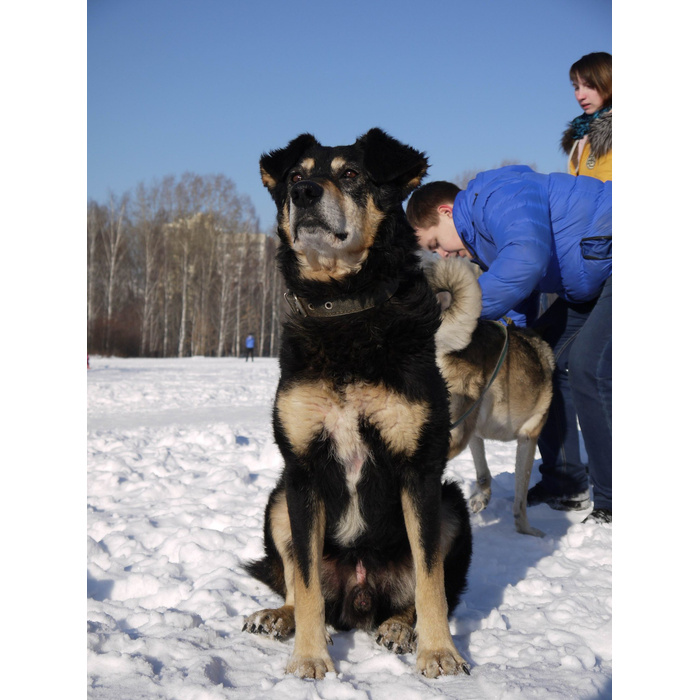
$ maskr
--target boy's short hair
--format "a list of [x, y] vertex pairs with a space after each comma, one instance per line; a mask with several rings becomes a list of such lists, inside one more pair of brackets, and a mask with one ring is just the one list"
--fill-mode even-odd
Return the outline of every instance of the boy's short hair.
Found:
[[415, 228], [428, 228], [438, 224], [439, 218], [437, 207], [443, 204], [453, 205], [457, 194], [461, 191], [454, 183], [443, 181], [435, 181], [426, 184], [416, 190], [407, 203], [406, 212], [409, 223]]

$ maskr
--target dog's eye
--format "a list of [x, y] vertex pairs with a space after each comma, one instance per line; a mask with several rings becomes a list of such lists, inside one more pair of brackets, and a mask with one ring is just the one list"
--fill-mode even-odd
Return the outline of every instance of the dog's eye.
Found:
[[301, 181], [303, 178], [302, 174], [298, 172], [293, 172], [290, 177], [291, 182], [294, 183]]
[[346, 169], [343, 173], [341, 177], [345, 179], [354, 179], [358, 176], [357, 172], [351, 169]]

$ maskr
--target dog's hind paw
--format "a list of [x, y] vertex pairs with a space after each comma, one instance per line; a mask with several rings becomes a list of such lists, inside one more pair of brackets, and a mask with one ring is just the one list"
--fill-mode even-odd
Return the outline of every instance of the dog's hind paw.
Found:
[[284, 606], [277, 609], [264, 609], [252, 614], [245, 619], [242, 631], [270, 636], [280, 639], [287, 637], [294, 632], [295, 627], [294, 614], [294, 610], [292, 606]]
[[545, 533], [537, 528], [530, 525], [527, 519], [523, 519], [516, 516], [515, 519], [515, 527], [517, 531], [522, 534], [529, 535], [537, 537], [544, 537]]
[[485, 509], [490, 501], [490, 494], [485, 494], [482, 492], [476, 492], [470, 497], [469, 502], [469, 506], [472, 513], [476, 514]]
[[403, 654], [415, 652], [416, 647], [416, 634], [414, 628], [402, 622], [390, 619], [381, 624], [377, 631], [376, 642], [391, 651], [397, 654]]
[[419, 652], [417, 660], [417, 669], [425, 676], [429, 678], [435, 678], [441, 675], [454, 675], [462, 673], [470, 675], [470, 666], [459, 654], [449, 649], [441, 649], [423, 652]]
[[516, 528], [519, 533], [533, 536], [542, 538], [545, 537], [545, 533], [537, 528], [530, 526], [526, 528], [522, 528], [516, 526]]

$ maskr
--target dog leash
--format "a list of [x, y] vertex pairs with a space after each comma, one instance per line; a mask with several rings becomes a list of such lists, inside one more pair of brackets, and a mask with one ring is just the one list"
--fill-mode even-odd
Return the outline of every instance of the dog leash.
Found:
[[504, 325], [496, 321], [491, 321], [494, 323], [501, 328], [502, 328], [505, 335], [503, 346], [499, 359], [489, 381], [481, 394], [467, 411], [462, 415], [450, 426], [450, 431], [456, 427], [470, 415], [483, 398], [495, 379], [503, 364], [507, 353], [509, 342], [509, 335], [507, 325]]

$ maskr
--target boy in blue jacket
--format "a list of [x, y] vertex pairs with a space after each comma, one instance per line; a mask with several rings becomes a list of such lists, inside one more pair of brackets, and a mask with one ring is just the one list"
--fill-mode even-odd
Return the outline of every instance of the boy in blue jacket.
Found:
[[[480, 173], [463, 191], [449, 182], [431, 182], [416, 190], [407, 204], [407, 215], [423, 248], [445, 256], [467, 257], [481, 267], [482, 319], [509, 318], [517, 324], [535, 327], [552, 346], [557, 362], [554, 378], [554, 393], [549, 418], [538, 443], [542, 459], [542, 480], [528, 492], [528, 506], [543, 503], [560, 510], [583, 510], [589, 507], [589, 479], [579, 451], [577, 417], [588, 455], [588, 469], [594, 492], [594, 510], [586, 520], [612, 522], [612, 501], [612, 183], [560, 173], [540, 174], [525, 166], [509, 166]], [[538, 318], [540, 293], [557, 294], [557, 300]]]

